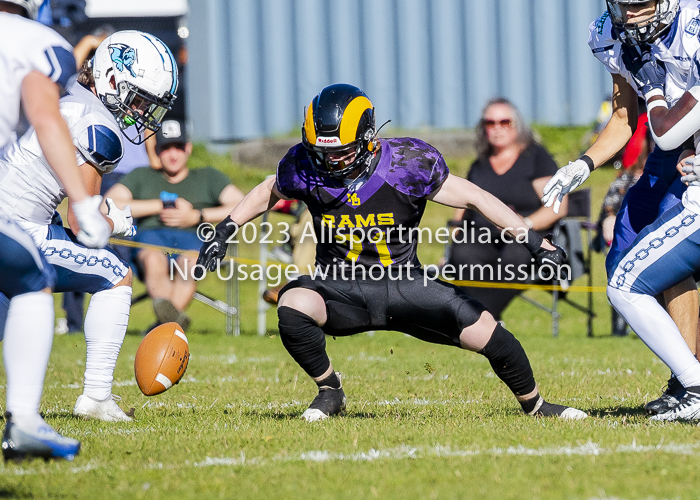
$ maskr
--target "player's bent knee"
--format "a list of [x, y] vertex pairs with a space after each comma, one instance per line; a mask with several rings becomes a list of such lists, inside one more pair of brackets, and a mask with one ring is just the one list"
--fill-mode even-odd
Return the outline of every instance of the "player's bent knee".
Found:
[[319, 293], [313, 290], [302, 288], [293, 288], [285, 292], [280, 298], [278, 308], [278, 312], [280, 307], [287, 307], [307, 315], [315, 320], [319, 326], [325, 325], [327, 318], [326, 306], [325, 302]]
[[460, 343], [462, 348], [476, 352], [484, 348], [491, 338], [498, 324], [489, 311], [483, 311], [476, 323], [464, 328], [460, 335]]

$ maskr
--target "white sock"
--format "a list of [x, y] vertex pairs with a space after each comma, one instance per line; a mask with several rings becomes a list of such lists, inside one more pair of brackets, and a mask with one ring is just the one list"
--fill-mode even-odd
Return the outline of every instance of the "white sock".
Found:
[[11, 300], [7, 318], [3, 348], [3, 355], [7, 377], [7, 410], [12, 414], [15, 421], [29, 420], [33, 421], [40, 417], [38, 413], [46, 371], [52, 346], [54, 331], [54, 307], [52, 294], [43, 292], [32, 292], [16, 296]]
[[614, 288], [608, 287], [608, 296], [613, 306], [625, 319], [639, 337], [673, 372], [684, 387], [688, 387], [700, 385], [700, 364], [689, 349], [678, 328], [664, 308], [652, 296], [621, 291]]
[[131, 302], [132, 288], [128, 286], [119, 286], [112, 289], [98, 292], [93, 295], [90, 301], [84, 324], [84, 328], [87, 347], [86, 366], [84, 380], [84, 394], [98, 401], [103, 401], [110, 398], [113, 379], [113, 374], [128, 324]]

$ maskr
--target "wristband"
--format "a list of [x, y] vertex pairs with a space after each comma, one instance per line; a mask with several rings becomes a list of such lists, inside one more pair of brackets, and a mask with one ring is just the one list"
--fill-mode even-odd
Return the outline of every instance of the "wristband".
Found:
[[662, 108], [668, 109], [668, 105], [664, 99], [658, 99], [660, 100], [655, 100], [651, 102], [647, 103], [647, 113], [650, 113], [652, 109], [659, 107], [664, 107]]
[[593, 161], [589, 156], [585, 154], [578, 159], [584, 161], [587, 165], [589, 169], [590, 172], [594, 172], [592, 171], [595, 170], [595, 165]]
[[532, 229], [529, 229], [526, 240], [522, 244], [532, 253], [533, 253], [540, 248], [544, 240], [544, 238]]
[[205, 222], [203, 212], [203, 210], [199, 210], [199, 224], [201, 224]]
[[658, 87], [653, 87], [655, 88], [651, 88], [648, 92], [644, 94], [644, 100], [648, 102], [652, 97], [659, 96], [663, 98], [664, 97], [664, 93], [663, 89]]

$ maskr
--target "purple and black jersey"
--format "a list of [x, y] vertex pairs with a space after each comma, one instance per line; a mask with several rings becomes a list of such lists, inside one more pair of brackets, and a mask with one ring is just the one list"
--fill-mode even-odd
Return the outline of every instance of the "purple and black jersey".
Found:
[[277, 187], [280, 193], [287, 197], [300, 200], [307, 204], [313, 218], [316, 237], [318, 241], [316, 260], [318, 266], [336, 266], [344, 262], [348, 265], [353, 261], [358, 265], [369, 267], [379, 265], [384, 267], [409, 264], [419, 266], [416, 251], [419, 236], [417, 230], [425, 208], [427, 197], [439, 189], [449, 174], [449, 170], [441, 154], [434, 148], [421, 140], [410, 138], [380, 139], [379, 160], [370, 177], [356, 191], [316, 172], [302, 143], [294, 146], [280, 162], [277, 171]]

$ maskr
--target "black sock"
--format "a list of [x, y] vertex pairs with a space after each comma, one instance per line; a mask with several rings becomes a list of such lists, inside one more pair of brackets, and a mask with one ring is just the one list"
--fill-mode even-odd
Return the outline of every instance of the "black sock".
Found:
[[527, 414], [531, 413], [535, 409], [540, 397], [539, 393], [537, 393], [533, 398], [523, 401], [519, 401], [520, 404], [524, 412]]
[[332, 389], [339, 389], [342, 387], [340, 378], [339, 378], [334, 370], [326, 378], [320, 381], [315, 381], [320, 390], [329, 388]]
[[521, 344], [510, 332], [498, 324], [485, 347], [478, 352], [488, 359], [495, 373], [509, 388], [517, 396], [527, 395], [536, 389], [536, 382], [527, 356]]
[[321, 377], [330, 367], [330, 361], [325, 350], [326, 345], [324, 332], [312, 318], [305, 314], [289, 307], [278, 307], [279, 330], [282, 343], [290, 354], [306, 373], [313, 378]]

